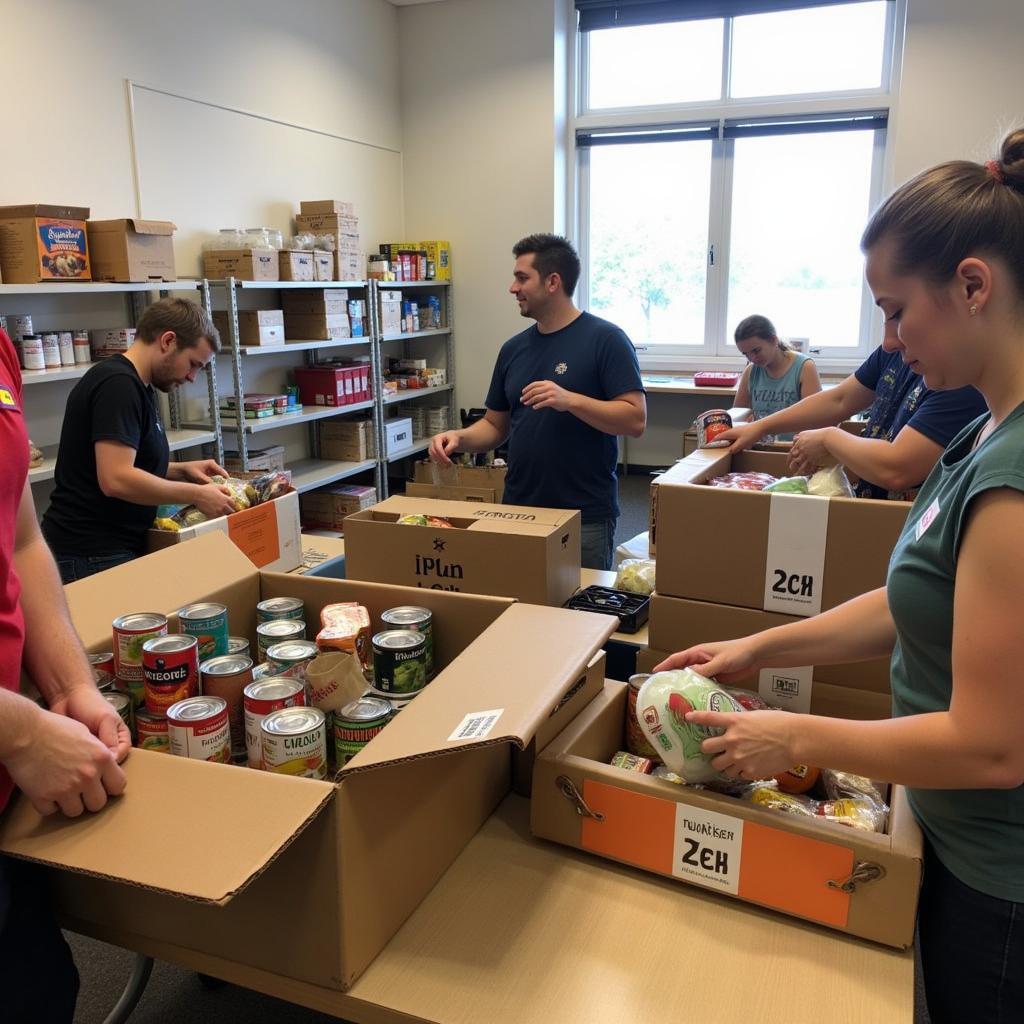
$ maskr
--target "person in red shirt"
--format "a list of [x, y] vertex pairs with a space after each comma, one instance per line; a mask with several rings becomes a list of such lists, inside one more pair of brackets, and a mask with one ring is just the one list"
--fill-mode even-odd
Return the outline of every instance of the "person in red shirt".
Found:
[[[0, 683], [0, 814], [17, 787], [41, 815], [60, 813], [70, 817], [100, 810], [110, 797], [122, 793], [127, 781], [119, 764], [128, 754], [131, 736], [118, 714], [98, 691], [88, 660], [72, 625], [54, 560], [40, 531], [28, 482], [28, 439], [22, 411], [21, 379], [14, 347], [5, 332], [0, 330]], [[78, 973], [46, 898], [44, 879], [38, 868], [0, 855], [0, 1013], [4, 1020], [72, 1021], [78, 988]], [[22, 669], [37, 687], [50, 710], [19, 694]]]

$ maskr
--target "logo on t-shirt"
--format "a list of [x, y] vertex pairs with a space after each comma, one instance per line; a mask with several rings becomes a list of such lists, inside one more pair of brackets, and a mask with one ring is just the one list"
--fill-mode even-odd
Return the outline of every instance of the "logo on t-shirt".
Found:
[[12, 391], [7, 386], [0, 384], [0, 409], [7, 410], [16, 411], [18, 407], [17, 402]]
[[559, 362], [555, 367], [555, 374], [562, 375], [566, 373], [568, 369], [567, 363], [563, 362]]
[[916, 526], [915, 531], [915, 539], [919, 541], [923, 535], [934, 521], [940, 512], [940, 506], [937, 498], [935, 499], [921, 517]]

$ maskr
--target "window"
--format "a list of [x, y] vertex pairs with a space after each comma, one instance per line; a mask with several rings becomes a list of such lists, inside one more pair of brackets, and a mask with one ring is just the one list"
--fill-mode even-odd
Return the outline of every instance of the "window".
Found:
[[[604, 0], [575, 0], [580, 11], [576, 114], [578, 234], [584, 267], [579, 302], [623, 327], [637, 345], [643, 363], [668, 368], [716, 358], [741, 365], [731, 334], [737, 322], [753, 312], [769, 316], [785, 337], [803, 338], [819, 358], [851, 361], [865, 355], [878, 340], [878, 326], [864, 282], [859, 239], [870, 210], [880, 195], [899, 0], [811, 4], [737, 0], [662, 0], [626, 5]], [[725, 16], [604, 28], [614, 7], [616, 22], [686, 16], [679, 11], [696, 6]]]

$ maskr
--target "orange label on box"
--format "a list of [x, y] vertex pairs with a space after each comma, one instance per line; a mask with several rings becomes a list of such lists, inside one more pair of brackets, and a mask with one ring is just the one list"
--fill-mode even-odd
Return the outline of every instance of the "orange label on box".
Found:
[[827, 883], [848, 877], [854, 865], [854, 851], [836, 842], [826, 842], [755, 823], [732, 815], [659, 798], [584, 779], [583, 796], [590, 809], [603, 815], [602, 821], [587, 817], [582, 820], [580, 846], [584, 849], [698, 885], [836, 927], [846, 927], [851, 897]]
[[273, 502], [263, 504], [227, 517], [227, 530], [229, 538], [258, 567], [264, 566], [280, 558], [280, 548], [277, 513]]
[[85, 222], [50, 218], [35, 218], [40, 276], [57, 279], [89, 279], [89, 258]]

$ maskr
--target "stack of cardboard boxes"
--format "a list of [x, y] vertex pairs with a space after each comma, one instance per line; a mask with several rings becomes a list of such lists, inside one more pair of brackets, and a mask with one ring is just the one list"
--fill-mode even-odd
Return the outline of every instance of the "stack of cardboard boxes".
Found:
[[374, 487], [358, 485], [338, 485], [303, 493], [300, 498], [301, 515], [303, 526], [307, 529], [327, 529], [344, 533], [344, 520], [346, 516], [371, 507], [376, 501], [376, 491]]
[[336, 236], [335, 263], [335, 281], [361, 281], [365, 275], [364, 259], [360, 243], [359, 222], [352, 203], [336, 200], [300, 201], [300, 212], [295, 219], [296, 233], [329, 234]]

